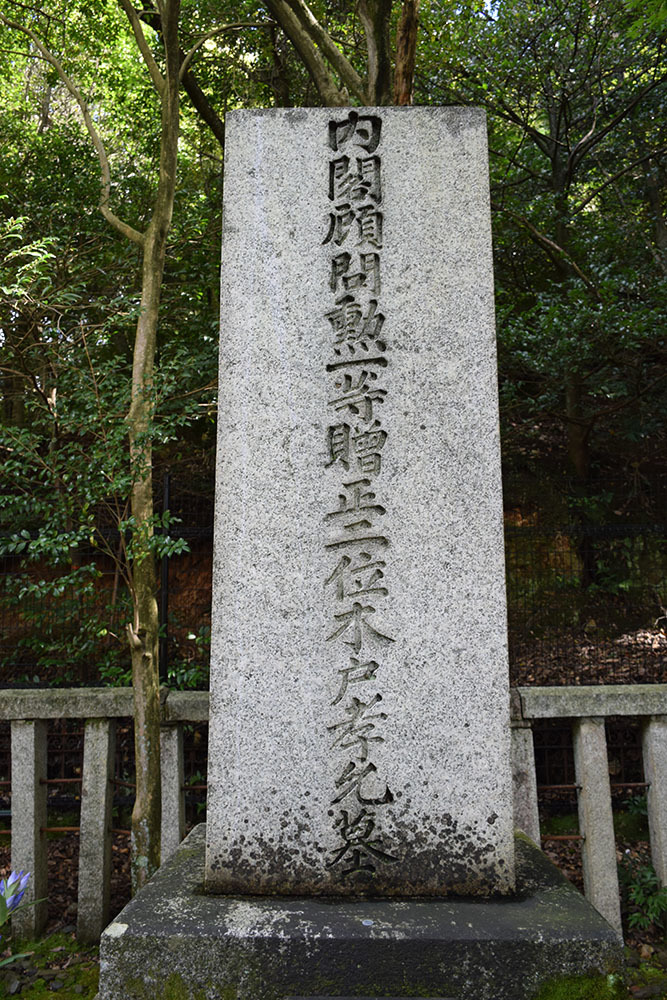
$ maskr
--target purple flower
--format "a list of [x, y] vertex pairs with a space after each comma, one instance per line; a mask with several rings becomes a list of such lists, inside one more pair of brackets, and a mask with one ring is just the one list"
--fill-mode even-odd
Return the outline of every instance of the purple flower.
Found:
[[18, 873], [12, 872], [8, 878], [0, 880], [0, 895], [4, 897], [7, 908], [7, 912], [10, 913], [16, 909], [20, 903], [23, 897], [31, 874], [21, 871]]

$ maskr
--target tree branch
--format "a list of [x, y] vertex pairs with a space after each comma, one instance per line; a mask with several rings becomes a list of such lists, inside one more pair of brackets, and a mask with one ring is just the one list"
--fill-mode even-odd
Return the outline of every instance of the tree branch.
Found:
[[293, 43], [312, 78], [322, 101], [325, 106], [345, 106], [349, 104], [349, 96], [346, 90], [338, 88], [319, 51], [312, 39], [286, 0], [267, 0], [267, 6], [273, 16]]
[[568, 172], [571, 177], [579, 163], [590, 149], [597, 144], [630, 113], [643, 98], [660, 84], [664, 82], [665, 77], [661, 77], [639, 91], [631, 101], [620, 111], [602, 128], [597, 132], [584, 137], [573, 149], [568, 159]]
[[391, 0], [358, 0], [357, 7], [360, 18], [363, 24], [366, 38], [368, 57], [368, 103], [375, 105], [387, 105], [391, 103], [392, 93], [392, 74], [390, 48], [389, 25], [391, 14]]
[[[204, 92], [200, 87], [194, 73], [188, 69], [182, 77], [183, 86], [192, 104], [202, 119], [209, 127], [218, 141], [222, 149], [224, 149], [224, 124], [213, 107]], [[162, 36], [162, 17], [155, 9], [140, 11], [140, 18]], [[186, 56], [185, 52], [179, 48], [179, 58], [182, 62]]]
[[633, 161], [628, 165], [617, 172], [606, 180], [581, 202], [571, 210], [571, 215], [574, 216], [584, 209], [602, 190], [635, 167], [648, 160], [657, 157], [667, 151], [667, 144]]
[[409, 105], [413, 104], [414, 74], [416, 55], [416, 46], [419, 21], [418, 14], [421, 0], [403, 0], [403, 5], [396, 36], [396, 57], [394, 91], [394, 104], [399, 105]]
[[192, 71], [188, 71], [183, 78], [183, 86], [192, 104], [204, 122], [208, 125], [220, 146], [224, 151], [224, 123], [210, 103], [206, 95], [199, 85], [197, 80]]
[[288, 0], [288, 4], [302, 26], [316, 45], [338, 74], [344, 86], [352, 92], [362, 104], [368, 103], [369, 96], [362, 79], [325, 29], [321, 26], [304, 0]]
[[101, 214], [118, 232], [142, 248], [144, 244], [144, 235], [119, 219], [109, 207], [111, 184], [110, 168], [105, 148], [101, 138], [94, 125], [86, 102], [78, 89], [71, 80], [58, 60], [46, 47], [31, 29], [9, 19], [0, 13], [0, 23], [14, 30], [18, 30], [29, 37], [44, 60], [54, 67], [59, 77], [79, 106], [83, 117], [84, 123], [98, 156], [101, 174], [101, 187], [99, 207]]
[[241, 28], [250, 27], [264, 28], [270, 27], [272, 22], [234, 22], [222, 26], [200, 37], [185, 55], [182, 61], [180, 71], [180, 80], [182, 80], [188, 71], [192, 59], [200, 47], [208, 40], [218, 35], [231, 30], [237, 30]]
[[549, 250], [554, 252], [565, 259], [573, 270], [597, 300], [601, 302], [601, 296], [594, 284], [579, 267], [567, 251], [548, 237], [543, 234], [524, 217], [508, 208], [492, 202], [492, 208], [507, 214], [521, 225], [525, 227], [538, 243]]
[[118, 0], [118, 3], [126, 14], [129, 20], [139, 49], [150, 74], [153, 84], [157, 92], [161, 95], [166, 85], [165, 80], [160, 71], [154, 59], [151, 51], [144, 34], [139, 15], [130, 0]]

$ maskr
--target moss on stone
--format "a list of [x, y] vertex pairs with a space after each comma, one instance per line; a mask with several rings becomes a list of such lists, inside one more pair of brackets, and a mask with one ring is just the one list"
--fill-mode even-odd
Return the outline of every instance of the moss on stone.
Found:
[[628, 996], [627, 991], [620, 976], [614, 975], [598, 975], [594, 976], [566, 976], [550, 980], [541, 987], [533, 1000], [622, 1000]]
[[[142, 980], [134, 979], [125, 984], [130, 992], [129, 996], [138, 1000], [154, 1000], [158, 995], [161, 1000], [206, 1000], [205, 990], [197, 990], [194, 994], [179, 973], [172, 973], [168, 978], [157, 985], [156, 990], [148, 988]], [[236, 1000], [236, 990], [229, 994], [222, 994], [222, 1000]]]

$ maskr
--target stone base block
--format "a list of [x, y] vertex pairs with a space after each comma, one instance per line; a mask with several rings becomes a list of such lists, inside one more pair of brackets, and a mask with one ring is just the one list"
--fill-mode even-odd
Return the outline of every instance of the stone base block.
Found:
[[233, 897], [205, 895], [202, 890], [204, 867], [204, 826], [196, 828], [151, 881], [108, 927], [101, 938], [100, 1000], [286, 1000], [290, 998], [404, 998], [417, 996], [455, 1000], [531, 1000], [547, 980], [568, 975], [616, 972], [622, 966], [622, 946], [615, 932], [527, 838], [517, 837], [518, 894], [493, 900], [453, 898], [389, 900], [311, 899], [284, 897]]

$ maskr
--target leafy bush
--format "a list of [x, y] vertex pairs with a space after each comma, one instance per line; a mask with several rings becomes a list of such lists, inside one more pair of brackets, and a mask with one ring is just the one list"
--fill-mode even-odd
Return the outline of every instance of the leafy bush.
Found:
[[667, 887], [662, 887], [653, 866], [649, 864], [643, 864], [632, 858], [626, 853], [619, 867], [619, 878], [625, 907], [628, 912], [628, 928], [645, 931], [652, 927], [664, 930], [667, 911]]

